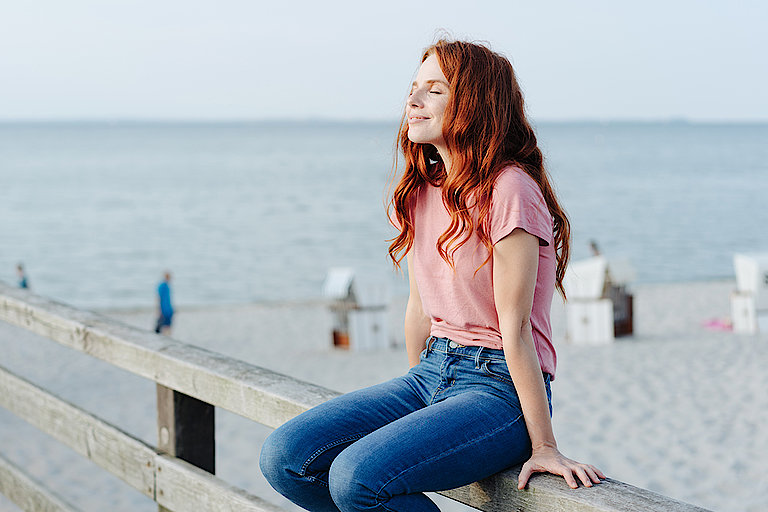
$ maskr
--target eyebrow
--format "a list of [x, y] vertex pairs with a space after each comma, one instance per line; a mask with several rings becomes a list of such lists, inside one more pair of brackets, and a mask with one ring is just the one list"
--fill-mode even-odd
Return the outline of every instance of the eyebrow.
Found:
[[[430, 85], [435, 83], [439, 83], [449, 87], [449, 86], [448, 82], [440, 79], [431, 79], [425, 81], [425, 84]], [[412, 83], [412, 88], [416, 86], [418, 82], [414, 81]]]

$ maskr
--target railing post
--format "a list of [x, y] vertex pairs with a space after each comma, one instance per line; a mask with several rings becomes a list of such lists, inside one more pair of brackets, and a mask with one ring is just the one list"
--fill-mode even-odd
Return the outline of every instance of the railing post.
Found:
[[[214, 406], [159, 384], [157, 384], [158, 438], [158, 448], [161, 452], [179, 458], [215, 475], [215, 437]], [[159, 512], [165, 512], [166, 508], [159, 506]]]

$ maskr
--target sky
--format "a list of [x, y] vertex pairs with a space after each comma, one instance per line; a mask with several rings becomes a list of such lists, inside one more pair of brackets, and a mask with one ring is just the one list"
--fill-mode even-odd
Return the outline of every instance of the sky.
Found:
[[393, 120], [399, 117], [423, 48], [444, 32], [455, 38], [483, 41], [512, 61], [524, 91], [529, 115], [535, 120], [635, 120], [768, 121], [768, 2], [761, 0], [654, 0], [640, 1], [603, 0], [413, 1], [167, 0], [32, 0], [4, 3], [0, 10], [0, 120], [160, 119], [165, 120], [293, 120], [298, 119]]

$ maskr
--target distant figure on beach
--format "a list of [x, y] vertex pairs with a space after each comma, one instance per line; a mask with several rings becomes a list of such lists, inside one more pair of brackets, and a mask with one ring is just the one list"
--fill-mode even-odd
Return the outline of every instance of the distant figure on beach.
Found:
[[600, 256], [601, 252], [596, 241], [593, 239], [594, 240], [590, 240], [589, 244], [590, 248], [590, 251], [593, 257]]
[[170, 333], [174, 311], [171, 299], [171, 287], [170, 289], [171, 274], [166, 271], [163, 279], [158, 286], [157, 290], [158, 296], [158, 316], [155, 329], [155, 332], [170, 335]]
[[16, 268], [17, 270], [18, 284], [19, 288], [25, 289], [29, 289], [29, 283], [22, 263], [18, 263]]
[[570, 226], [550, 183], [534, 131], [525, 117], [523, 99], [510, 61], [484, 46], [467, 42], [439, 40], [422, 54], [421, 64], [408, 97], [397, 141], [404, 163], [390, 203], [390, 221], [399, 231], [388, 251], [396, 266], [406, 257], [411, 291], [405, 313], [405, 337], [410, 369], [404, 376], [330, 400], [286, 422], [269, 436], [262, 447], [260, 466], [270, 485], [293, 502], [310, 511], [359, 511], [440, 512], [424, 492], [449, 489], [469, 484], [523, 462], [518, 485], [523, 490], [533, 472], [549, 472], [563, 476], [570, 487], [591, 486], [605, 477], [598, 468], [569, 459], [560, 453], [552, 430], [550, 381], [555, 378], [556, 364], [549, 314], [554, 289], [564, 293], [562, 282], [569, 256]]

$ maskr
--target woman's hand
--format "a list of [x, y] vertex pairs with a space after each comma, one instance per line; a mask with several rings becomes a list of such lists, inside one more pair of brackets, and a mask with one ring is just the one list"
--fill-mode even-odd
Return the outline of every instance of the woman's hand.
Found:
[[578, 487], [577, 477], [585, 487], [591, 487], [607, 477], [598, 469], [591, 465], [579, 463], [562, 455], [556, 447], [544, 447], [534, 451], [530, 459], [523, 465], [518, 478], [518, 489], [524, 489], [531, 475], [538, 472], [546, 472], [563, 476], [569, 486], [574, 489]]

